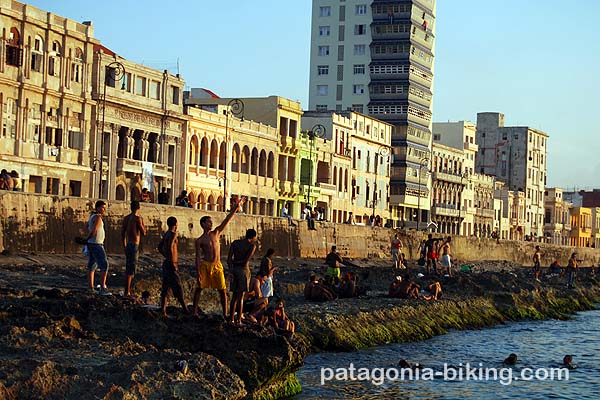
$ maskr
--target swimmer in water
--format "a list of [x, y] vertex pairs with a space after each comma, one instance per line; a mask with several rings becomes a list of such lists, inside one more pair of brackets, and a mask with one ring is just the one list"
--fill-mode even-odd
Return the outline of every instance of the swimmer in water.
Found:
[[504, 361], [503, 363], [506, 365], [514, 365], [517, 363], [518, 359], [517, 355], [515, 353], [511, 353]]

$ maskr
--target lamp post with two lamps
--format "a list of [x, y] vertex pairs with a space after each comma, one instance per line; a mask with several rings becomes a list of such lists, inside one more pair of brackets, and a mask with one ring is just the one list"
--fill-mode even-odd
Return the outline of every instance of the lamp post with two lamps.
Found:
[[429, 162], [429, 158], [424, 157], [420, 159], [419, 164], [419, 181], [418, 202], [417, 221], [416, 228], [418, 232], [420, 224], [421, 216], [421, 192], [422, 170], [423, 166], [428, 168]]
[[243, 101], [239, 99], [235, 98], [230, 100], [227, 104], [227, 109], [223, 112], [226, 116], [225, 139], [224, 169], [223, 184], [223, 211], [227, 211], [228, 195], [227, 191], [228, 181], [227, 177], [228, 165], [228, 158], [229, 136], [229, 117], [232, 116], [237, 117], [243, 119], [244, 105]]
[[320, 124], [315, 124], [308, 132], [304, 132], [303, 135], [308, 138], [310, 142], [309, 151], [309, 168], [308, 185], [308, 189], [307, 204], [308, 202], [310, 205], [311, 199], [312, 175], [313, 166], [312, 153], [313, 155], [314, 142], [315, 138], [325, 138], [326, 132], [326, 128]]
[[[116, 86], [116, 83], [123, 81], [122, 89], [124, 91], [126, 71], [124, 65], [118, 61], [114, 61], [105, 66], [104, 75], [103, 93], [100, 100], [102, 104], [102, 115], [101, 124], [98, 130], [100, 133], [100, 145], [99, 158], [94, 160], [94, 169], [96, 162], [98, 162], [99, 170], [98, 198], [102, 198], [102, 192], [103, 182], [102, 177], [103, 173], [104, 143], [104, 137], [106, 101], [106, 95], [107, 87], [109, 84], [109, 78], [112, 87]], [[108, 185], [108, 175], [107, 177], [107, 187]], [[109, 153], [108, 157], [110, 157]]]

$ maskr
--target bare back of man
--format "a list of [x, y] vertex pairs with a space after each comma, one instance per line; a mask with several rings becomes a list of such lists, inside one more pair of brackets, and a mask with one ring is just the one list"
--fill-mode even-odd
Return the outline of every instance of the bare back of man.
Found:
[[203, 234], [195, 241], [195, 251], [196, 249], [195, 263], [197, 271], [197, 282], [193, 298], [193, 311], [194, 315], [198, 315], [198, 305], [202, 288], [213, 288], [218, 290], [220, 297], [224, 319], [227, 319], [227, 303], [226, 286], [223, 268], [220, 256], [220, 235], [234, 215], [247, 200], [247, 196], [242, 196], [237, 204], [232, 204], [231, 210], [219, 226], [213, 229], [213, 222], [210, 216], [201, 217], [200, 224], [203, 230]]
[[141, 236], [146, 235], [146, 229], [142, 217], [138, 214], [140, 206], [138, 201], [132, 201], [131, 206], [131, 213], [124, 218], [121, 229], [121, 236], [123, 243], [126, 259], [126, 271], [125, 296], [131, 296], [131, 287], [137, 266], [139, 254], [139, 245]]

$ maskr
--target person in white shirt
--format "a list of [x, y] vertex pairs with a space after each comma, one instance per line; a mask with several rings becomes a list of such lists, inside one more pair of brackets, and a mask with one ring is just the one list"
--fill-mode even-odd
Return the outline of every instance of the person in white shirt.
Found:
[[285, 204], [281, 210], [281, 217], [289, 219], [288, 220], [288, 225], [291, 226], [296, 226], [296, 224], [294, 223], [291, 215], [289, 215], [288, 206], [290, 205], [286, 204]]
[[107, 289], [106, 284], [107, 274], [109, 265], [106, 253], [104, 247], [105, 234], [104, 223], [102, 218], [106, 210], [106, 203], [99, 199], [95, 204], [95, 211], [90, 217], [88, 223], [88, 228], [89, 234], [87, 238], [88, 260], [88, 280], [91, 291], [94, 291], [94, 274], [97, 267], [99, 269], [101, 282], [99, 294], [107, 296], [112, 295]]

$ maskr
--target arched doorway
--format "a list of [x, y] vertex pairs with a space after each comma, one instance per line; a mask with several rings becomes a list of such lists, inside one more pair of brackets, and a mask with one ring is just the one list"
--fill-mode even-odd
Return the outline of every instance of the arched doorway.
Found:
[[116, 188], [115, 199], [119, 201], [124, 201], [125, 199], [125, 190], [123, 186], [122, 185], [118, 185]]

